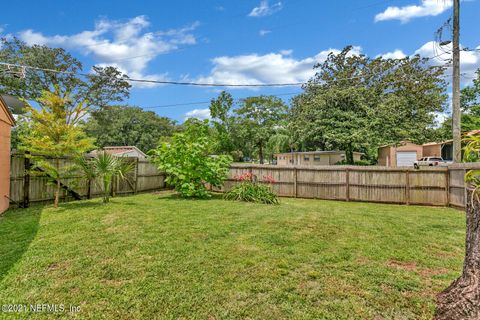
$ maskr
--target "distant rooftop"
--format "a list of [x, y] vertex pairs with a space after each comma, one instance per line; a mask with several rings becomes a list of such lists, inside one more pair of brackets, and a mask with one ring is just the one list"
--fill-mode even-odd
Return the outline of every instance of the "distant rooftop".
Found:
[[145, 153], [135, 146], [106, 146], [108, 147], [104, 147], [101, 149], [95, 150], [90, 153], [91, 155], [95, 155], [99, 152], [103, 150], [105, 152], [109, 154], [120, 156], [124, 154], [128, 153], [132, 151], [135, 151], [142, 155], [143, 157], [147, 157]]

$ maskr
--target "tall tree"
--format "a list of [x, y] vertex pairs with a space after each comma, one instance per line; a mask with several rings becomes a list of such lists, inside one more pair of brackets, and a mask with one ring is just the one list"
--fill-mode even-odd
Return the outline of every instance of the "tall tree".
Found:
[[288, 109], [287, 105], [280, 98], [272, 96], [259, 96], [255, 97], [250, 97], [243, 99], [239, 108], [234, 111], [238, 115], [239, 130], [239, 134], [243, 139], [243, 141], [250, 141], [257, 150], [259, 159], [262, 165], [264, 162], [265, 148], [270, 136], [275, 133], [275, 128], [286, 118]]
[[157, 146], [161, 138], [171, 136], [177, 129], [176, 123], [172, 120], [168, 118], [159, 116], [155, 113], [151, 111], [145, 111], [138, 107], [124, 106], [110, 106], [92, 111], [90, 116], [85, 123], [85, 130], [89, 136], [96, 138], [96, 143], [98, 147], [113, 146], [136, 146], [145, 152], [149, 151]]
[[[8, 94], [29, 100], [35, 100], [41, 97], [44, 91], [55, 92], [55, 87], [61, 88], [63, 92], [69, 92], [70, 98], [65, 102], [74, 105], [80, 102], [87, 103], [92, 106], [103, 107], [114, 101], [120, 101], [129, 96], [130, 85], [127, 77], [114, 67], [104, 67], [94, 66], [88, 75], [80, 77], [78, 73], [82, 72], [83, 67], [81, 62], [63, 49], [37, 45], [30, 46], [14, 37], [12, 40], [0, 39], [0, 61], [16, 65], [24, 65], [36, 68], [53, 70], [45, 71], [33, 69], [24, 69], [17, 67], [10, 67], [10, 72], [0, 72], [0, 94]], [[7, 67], [0, 66], [4, 71], [8, 71]], [[24, 76], [20, 76], [23, 72]]]
[[346, 47], [340, 54], [331, 53], [324, 62], [315, 66], [317, 73], [304, 87], [305, 92], [294, 98], [291, 113], [292, 122], [291, 126], [296, 139], [302, 142], [305, 149], [340, 149], [346, 151], [346, 159], [349, 164], [353, 164], [353, 150], [373, 150], [381, 144], [399, 142], [403, 140], [412, 140], [419, 143], [428, 140], [435, 122], [435, 112], [443, 111], [446, 99], [445, 81], [441, 78], [444, 68], [427, 65], [425, 60], [418, 57], [399, 59], [374, 59], [352, 52], [352, 47]]
[[232, 114], [232, 110], [234, 105], [234, 101], [232, 95], [226, 91], [222, 91], [217, 98], [211, 100], [210, 107], [209, 106], [214, 132], [214, 138], [216, 142], [215, 151], [220, 154], [228, 154], [232, 155], [237, 154], [237, 159], [238, 154], [237, 142], [235, 138], [235, 133], [236, 123], [235, 118]]
[[45, 90], [42, 95], [38, 100], [40, 108], [35, 108], [31, 106], [27, 106], [27, 112], [30, 117], [30, 126], [28, 131], [20, 137], [20, 149], [29, 152], [33, 157], [35, 167], [45, 172], [55, 184], [54, 206], [58, 207], [61, 185], [61, 180], [69, 176], [73, 168], [69, 167], [62, 167], [60, 163], [60, 158], [67, 156], [76, 157], [93, 148], [93, 143], [94, 139], [87, 137], [78, 124], [87, 111], [85, 103], [80, 103], [76, 105], [72, 105], [69, 94], [61, 95], [57, 89], [54, 93]]

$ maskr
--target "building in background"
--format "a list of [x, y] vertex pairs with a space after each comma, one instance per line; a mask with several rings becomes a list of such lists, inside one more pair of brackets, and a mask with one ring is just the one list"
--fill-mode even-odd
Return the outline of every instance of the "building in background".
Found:
[[0, 98], [0, 213], [2, 213], [9, 208], [10, 182], [10, 169], [11, 129], [15, 124], [15, 120], [10, 110], [8, 105], [1, 95]]
[[140, 159], [146, 159], [147, 155], [135, 146], [109, 146], [101, 149], [95, 150], [89, 153], [89, 155], [94, 156], [96, 156], [99, 152], [103, 151], [109, 154], [120, 157], [132, 157]]
[[[309, 152], [299, 152], [283, 153], [275, 154], [277, 161], [277, 165], [308, 165], [312, 166], [319, 165], [334, 165], [341, 161], [345, 160], [345, 151], [311, 151]], [[360, 161], [363, 153], [358, 152], [354, 152], [353, 155], [354, 161]]]
[[413, 167], [415, 161], [423, 157], [423, 145], [418, 145], [408, 141], [404, 141], [397, 144], [391, 144], [379, 147], [378, 152], [378, 166], [399, 167], [404, 166]]

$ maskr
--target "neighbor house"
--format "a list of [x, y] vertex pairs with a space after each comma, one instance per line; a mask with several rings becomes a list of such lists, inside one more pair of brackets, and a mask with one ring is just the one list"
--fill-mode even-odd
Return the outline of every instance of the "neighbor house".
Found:
[[[310, 151], [308, 152], [295, 152], [274, 154], [277, 160], [277, 165], [334, 165], [343, 160], [345, 160], [345, 151]], [[354, 152], [353, 155], [354, 161], [358, 161], [361, 160], [362, 153], [358, 152]]]
[[101, 149], [95, 150], [91, 152], [90, 153], [91, 156], [96, 156], [99, 152], [103, 151], [109, 154], [120, 157], [131, 157], [141, 159], [146, 159], [146, 154], [136, 147], [134, 146], [109, 146]]
[[408, 166], [413, 166], [414, 162], [418, 159], [423, 158], [423, 146], [408, 141], [404, 141], [397, 144], [391, 144], [382, 146], [378, 148], [378, 165], [383, 166], [393, 167]]
[[11, 131], [11, 127], [15, 125], [15, 121], [9, 107], [1, 95], [0, 97], [0, 213], [1, 213], [8, 209], [9, 205], [10, 183], [10, 165]]

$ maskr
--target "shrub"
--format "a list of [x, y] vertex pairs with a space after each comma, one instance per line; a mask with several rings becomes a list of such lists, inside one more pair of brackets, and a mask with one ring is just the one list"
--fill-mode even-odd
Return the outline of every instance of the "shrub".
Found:
[[150, 152], [153, 161], [158, 167], [162, 171], [166, 173], [166, 183], [172, 186], [184, 197], [188, 197], [205, 198], [210, 196], [205, 186], [207, 183], [213, 186], [221, 186], [227, 176], [232, 159], [230, 156], [224, 155], [212, 156], [213, 145], [209, 132], [208, 122], [189, 119], [185, 124], [186, 131], [174, 134], [170, 142], [164, 142], [158, 147]]
[[234, 178], [239, 182], [229, 191], [224, 195], [224, 199], [229, 200], [241, 201], [258, 203], [269, 204], [278, 204], [279, 202], [277, 195], [272, 192], [271, 187], [272, 184], [275, 183], [274, 179], [270, 176], [264, 176], [261, 183], [257, 182], [256, 176], [254, 176], [250, 173], [246, 173], [242, 175]]
[[[356, 160], [358, 161], [354, 161], [354, 165], [357, 166], [369, 166], [373, 164], [368, 160]], [[336, 163], [334, 164], [337, 165], [348, 165], [348, 162], [345, 160], [343, 160]]]

